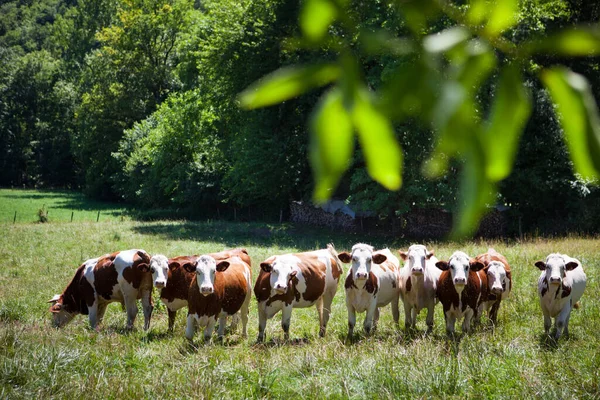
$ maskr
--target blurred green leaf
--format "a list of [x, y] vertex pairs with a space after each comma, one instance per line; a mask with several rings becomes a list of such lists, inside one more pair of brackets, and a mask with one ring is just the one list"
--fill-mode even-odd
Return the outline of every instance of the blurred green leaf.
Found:
[[496, 64], [496, 58], [493, 51], [489, 47], [479, 40], [471, 40], [466, 47], [466, 53], [468, 57], [460, 69], [458, 69], [457, 79], [462, 85], [467, 92], [473, 95], [478, 91], [481, 85], [489, 76]]
[[321, 203], [329, 199], [340, 178], [347, 168], [352, 157], [354, 145], [353, 132], [351, 119], [343, 105], [343, 97], [340, 88], [333, 88], [322, 97], [316, 107], [311, 122], [311, 130], [309, 156], [315, 178], [315, 188], [313, 196], [315, 202]]
[[472, 0], [469, 2], [469, 6], [467, 14], [467, 19], [470, 24], [475, 25], [480, 25], [487, 17], [489, 13], [489, 6], [487, 0]]
[[431, 53], [442, 53], [448, 51], [459, 44], [464, 42], [471, 36], [467, 29], [460, 27], [455, 27], [427, 36], [423, 41], [423, 45], [426, 50]]
[[475, 146], [473, 141], [470, 146], [466, 150], [466, 157], [461, 176], [458, 197], [457, 216], [450, 236], [454, 241], [471, 235], [476, 231], [480, 218], [484, 215], [487, 205], [492, 205], [496, 194], [496, 188], [485, 178], [483, 152]]
[[396, 190], [400, 188], [402, 181], [401, 175], [402, 163], [402, 153], [399, 145], [395, 137], [393, 128], [389, 120], [378, 110], [373, 106], [370, 93], [364, 88], [357, 91], [357, 98], [352, 113], [352, 120], [357, 130], [359, 139], [365, 158], [368, 172], [371, 177], [389, 190]]
[[576, 171], [585, 179], [591, 179], [600, 177], [600, 120], [597, 107], [588, 82], [583, 76], [575, 73], [563, 67], [556, 67], [542, 71], [542, 80], [548, 89], [557, 108], [559, 120], [564, 131], [565, 137]]
[[523, 44], [523, 47], [526, 48], [528, 53], [545, 53], [568, 56], [595, 56], [600, 55], [600, 28], [581, 27], [577, 28], [564, 30], [558, 33]]
[[517, 23], [518, 19], [519, 4], [518, 0], [494, 0], [486, 5], [491, 8], [490, 15], [485, 30], [489, 35], [497, 36]]
[[241, 106], [247, 109], [253, 109], [273, 105], [298, 96], [311, 89], [325, 85], [337, 79], [340, 73], [339, 66], [332, 64], [320, 64], [320, 65], [293, 67], [284, 67], [268, 75], [259, 81], [251, 85], [240, 94], [239, 99]]
[[483, 146], [486, 152], [486, 174], [489, 179], [494, 182], [504, 179], [510, 174], [517, 150], [519, 139], [531, 112], [531, 106], [529, 92], [523, 85], [518, 65], [504, 66], [499, 79], [498, 89], [495, 95], [490, 118], [490, 124], [485, 134]]
[[422, 35], [426, 30], [429, 19], [434, 19], [438, 16], [440, 11], [438, 6], [435, 4], [434, 0], [402, 0], [396, 2], [399, 11], [403, 16], [404, 21], [407, 25], [415, 34]]
[[327, 32], [329, 25], [337, 18], [337, 10], [335, 5], [331, 1], [325, 0], [306, 0], [302, 8], [300, 16], [300, 26], [304, 35], [310, 40], [315, 42], [321, 40]]

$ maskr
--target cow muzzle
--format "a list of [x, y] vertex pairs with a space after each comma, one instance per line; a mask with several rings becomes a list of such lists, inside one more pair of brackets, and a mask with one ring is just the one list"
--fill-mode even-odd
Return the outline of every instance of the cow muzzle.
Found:
[[455, 278], [454, 280], [454, 284], [457, 285], [462, 285], [462, 286], [466, 285], [466, 278]]
[[167, 284], [163, 281], [157, 281], [155, 282], [155, 286], [157, 289], [161, 289], [165, 287], [166, 285]]
[[284, 286], [280, 284], [276, 284], [274, 290], [279, 294], [284, 294], [287, 290], [287, 286]]
[[201, 294], [205, 296], [212, 294], [214, 292], [214, 288], [212, 287], [206, 286], [202, 286], [200, 289]]
[[559, 277], [550, 277], [550, 284], [557, 285], [559, 285], [561, 283], [562, 279]]
[[491, 289], [491, 293], [497, 295], [502, 294], [503, 290], [504, 291], [502, 287], [492, 287]]
[[355, 277], [356, 280], [363, 280], [367, 279], [368, 275], [366, 272], [356, 272]]
[[423, 273], [423, 269], [420, 267], [413, 267], [412, 270], [411, 269], [413, 275], [422, 275]]

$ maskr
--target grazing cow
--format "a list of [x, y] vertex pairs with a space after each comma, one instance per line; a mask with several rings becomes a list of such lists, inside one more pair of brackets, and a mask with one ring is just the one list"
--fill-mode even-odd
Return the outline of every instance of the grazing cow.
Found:
[[192, 282], [189, 288], [187, 325], [185, 335], [188, 340], [192, 340], [196, 330], [196, 326], [204, 327], [204, 341], [210, 341], [215, 324], [219, 320], [218, 336], [221, 340], [224, 333], [226, 318], [234, 315], [240, 310], [243, 327], [243, 336], [247, 336], [247, 327], [248, 313], [251, 296], [251, 267], [239, 257], [235, 256], [217, 262], [213, 256], [204, 255], [199, 257], [194, 264], [187, 263], [183, 266], [187, 272], [194, 273]]
[[474, 320], [478, 322], [480, 315], [487, 310], [490, 321], [495, 325], [497, 321], [497, 316], [501, 301], [508, 297], [512, 289], [512, 285], [511, 268], [506, 258], [492, 248], [489, 248], [487, 252], [476, 257], [476, 260], [482, 263], [484, 267], [478, 274], [483, 283], [482, 290], [482, 295], [479, 303], [477, 315]]
[[538, 281], [538, 292], [540, 299], [540, 303], [544, 318], [544, 329], [548, 336], [552, 323], [551, 318], [555, 318], [555, 325], [556, 331], [554, 337], [557, 341], [564, 329], [565, 335], [568, 335], [568, 325], [572, 308], [579, 308], [578, 302], [583, 294], [586, 284], [586, 276], [580, 261], [565, 255], [554, 253], [548, 256], [545, 261], [538, 261], [534, 265], [542, 271]]
[[444, 261], [439, 261], [435, 264], [442, 272], [438, 281], [436, 294], [443, 306], [444, 315], [446, 323], [446, 330], [449, 335], [454, 334], [456, 319], [464, 317], [462, 328], [463, 332], [469, 332], [471, 327], [471, 319], [477, 313], [478, 303], [480, 299], [482, 290], [482, 282], [477, 272], [484, 267], [482, 263], [474, 259], [470, 259], [468, 255], [460, 251], [456, 251], [450, 258], [448, 262]]
[[342, 270], [333, 245], [328, 245], [326, 249], [308, 252], [272, 256], [260, 264], [261, 269], [254, 288], [254, 292], [258, 302], [259, 326], [258, 341], [263, 342], [265, 335], [266, 321], [282, 310], [282, 328], [284, 332], [285, 340], [289, 339], [289, 330], [292, 308], [304, 308], [316, 305], [319, 316], [320, 324], [319, 336], [324, 336], [331, 309], [332, 301], [335, 295]]
[[406, 262], [400, 272], [400, 282], [401, 298], [404, 304], [405, 320], [405, 329], [414, 329], [416, 326], [416, 317], [422, 309], [427, 308], [426, 323], [429, 331], [433, 330], [434, 311], [434, 307], [437, 301], [436, 292], [438, 281], [442, 271], [435, 266], [438, 260], [434, 255], [434, 251], [428, 251], [426, 247], [422, 245], [411, 245], [407, 252], [399, 251], [400, 256]]
[[54, 326], [61, 327], [68, 323], [75, 315], [80, 314], [88, 315], [90, 326], [95, 329], [98, 323], [102, 321], [106, 308], [109, 303], [117, 301], [124, 305], [127, 313], [127, 328], [132, 329], [138, 310], [136, 300], [141, 298], [142, 302], [145, 322], [144, 329], [148, 330], [153, 307], [151, 295], [152, 289], [152, 275], [149, 271], [150, 257], [144, 250], [133, 249], [118, 252], [88, 260], [78, 268], [74, 277], [62, 294], [56, 295], [49, 301], [52, 305], [49, 310], [53, 315]]
[[[199, 257], [197, 254], [192, 256], [180, 256], [172, 258], [168, 260], [168, 270], [166, 283], [161, 292], [161, 300], [166, 306], [168, 311], [169, 325], [169, 331], [173, 331], [174, 324], [178, 309], [188, 306], [188, 298], [190, 286], [196, 274], [188, 272], [185, 268], [186, 264], [189, 268], [195, 265]], [[221, 261], [233, 257], [238, 257], [249, 266], [251, 266], [251, 260], [246, 250], [242, 248], [238, 248], [221, 251], [222, 252], [207, 254], [217, 261]]]
[[376, 326], [379, 316], [379, 308], [391, 303], [392, 313], [394, 321], [397, 325], [399, 318], [399, 303], [400, 291], [398, 282], [399, 260], [387, 249], [380, 250], [375, 252], [373, 247], [359, 242], [352, 247], [351, 253], [345, 252], [339, 253], [338, 258], [345, 263], [351, 263], [352, 267], [348, 272], [345, 282], [346, 302], [348, 313], [348, 338], [353, 336], [356, 319], [356, 312], [367, 312], [363, 324], [365, 332], [369, 335]]

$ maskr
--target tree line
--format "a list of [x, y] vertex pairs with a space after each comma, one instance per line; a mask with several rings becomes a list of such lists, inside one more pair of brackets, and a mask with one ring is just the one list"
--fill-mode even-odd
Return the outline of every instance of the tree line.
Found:
[[[445, 14], [427, 16], [428, 23], [415, 26], [419, 15], [427, 15], [426, 9], [410, 14], [410, 8], [393, 1], [342, 2], [356, 30], [343, 30], [343, 21], [328, 27], [329, 40], [308, 42], [297, 39], [311, 31], [297, 22], [310, 1], [268, 0], [78, 0], [5, 1], [0, 7], [0, 170], [0, 186], [80, 188], [93, 198], [124, 200], [142, 209], [179, 209], [198, 215], [210, 215], [219, 209], [254, 210], [255, 218], [276, 218], [291, 200], [311, 200], [315, 179], [307, 162], [311, 154], [309, 115], [328, 87], [318, 88], [302, 96], [251, 112], [240, 108], [240, 93], [265, 75], [282, 67], [331, 61], [338, 57], [336, 42], [344, 40], [368, 90], [377, 91], [399, 84], [397, 76], [407, 76], [425, 60], [414, 55], [390, 56], [391, 52], [363, 51], [369, 44], [362, 32], [400, 37], [413, 32], [426, 36], [457, 25]], [[594, 232], [600, 227], [600, 194], [592, 179], [575, 174], [550, 95], [534, 76], [537, 70], [560, 62], [588, 78], [594, 97], [598, 98], [599, 64], [596, 57], [567, 58], [551, 52], [534, 56], [518, 71], [531, 95], [531, 113], [515, 152], [514, 167], [486, 203], [509, 205], [509, 221], [521, 220], [525, 230]], [[402, 187], [394, 192], [374, 180], [365, 159], [372, 156], [363, 147], [331, 148], [331, 154], [347, 154], [347, 168], [339, 172], [339, 184], [329, 188], [328, 196], [349, 201], [352, 207], [382, 220], [398, 219], [415, 209], [434, 208], [452, 210], [460, 206], [462, 160], [453, 158], [435, 180], [422, 175], [423, 163], [439, 151], [435, 128], [421, 124], [408, 111], [405, 118], [393, 125], [393, 135], [403, 150]], [[518, 6], [516, 22], [502, 34], [517, 44], [575, 25], [598, 22], [600, 6], [581, 0], [523, 0]], [[478, 100], [477, 113], [488, 114], [498, 93], [499, 66], [485, 76], [473, 96]], [[303, 76], [307, 84], [326, 75], [321, 68]], [[418, 82], [404, 90], [415, 90], [415, 103], [405, 107], [422, 107]], [[393, 113], [404, 109], [392, 95], [385, 106]], [[468, 10], [478, 2], [456, 2], [457, 10]], [[440, 80], [428, 82], [431, 92], [442, 91]]]

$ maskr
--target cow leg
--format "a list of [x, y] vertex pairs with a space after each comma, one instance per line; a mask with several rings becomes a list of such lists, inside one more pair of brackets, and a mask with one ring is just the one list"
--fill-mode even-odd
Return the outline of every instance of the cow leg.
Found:
[[346, 301], [347, 308], [348, 314], [348, 336], [351, 340], [352, 338], [354, 333], [354, 329], [356, 322], [356, 313], [354, 308], [350, 303], [349, 301]]
[[97, 311], [97, 323], [100, 324], [103, 320], [108, 304], [109, 303], [101, 303], [103, 304], [98, 304]]
[[398, 295], [393, 298], [391, 306], [392, 310], [392, 314], [395, 325], [397, 326], [399, 322], [399, 295]]
[[497, 316], [500, 305], [500, 300], [498, 301], [496, 301], [492, 306], [489, 312], [489, 318], [493, 325], [495, 326], [497, 322]]
[[366, 335], [370, 334], [373, 328], [373, 322], [377, 309], [377, 305], [376, 299], [373, 299], [367, 311], [364, 322], [364, 328]]
[[291, 304], [289, 305], [285, 305], [282, 310], [282, 328], [284, 332], [284, 338], [285, 340], [289, 340], [289, 331], [291, 318], [292, 310], [292, 306]]
[[192, 314], [188, 314], [187, 320], [187, 324], [185, 333], [185, 337], [191, 342], [193, 339], [196, 329], [196, 320], [194, 315]]
[[[206, 342], [210, 342], [212, 337], [212, 333], [216, 324], [218, 318], [212, 317], [208, 319], [208, 322], [206, 327], [204, 331], [204, 341]], [[225, 320], [222, 325], [224, 328], [225, 324]], [[222, 335], [218, 338], [222, 340]], [[226, 316], [225, 319], [226, 321]]]
[[434, 317], [434, 309], [435, 303], [432, 301], [428, 304], [427, 309], [427, 314], [426, 319], [427, 331], [432, 333], [433, 329]]
[[318, 314], [319, 322], [319, 337], [323, 337], [324, 333], [323, 322], [323, 296], [322, 296], [316, 301], [315, 306]]
[[143, 309], [144, 319], [144, 330], [148, 330], [150, 326], [150, 322], [152, 313], [154, 308], [152, 300], [152, 294], [151, 289], [142, 293], [141, 300]]
[[[223, 339], [226, 323], [227, 317], [226, 313], [222, 312], [219, 316], [219, 324], [217, 334], [218, 332], [218, 340], [222, 340]], [[206, 329], [210, 326], [210, 322], [209, 324]], [[206, 330], [205, 331], [205, 338], [206, 336]], [[234, 314], [234, 316], [232, 318], [236, 316]], [[211, 332], [212, 334], [212, 329]]]
[[98, 308], [99, 304], [98, 299], [96, 299], [93, 304], [93, 305], [88, 307], [88, 315], [90, 326], [92, 329], [96, 330], [98, 325]]
[[444, 312], [445, 317], [446, 327], [446, 331], [448, 335], [454, 335], [455, 324], [456, 322], [456, 318], [453, 314], [445, 313]]
[[124, 294], [124, 299], [125, 307], [127, 314], [127, 322], [126, 329], [133, 329], [134, 324], [138, 310], [135, 296], [129, 296]]
[[411, 312], [412, 308], [407, 299], [404, 303], [405, 324], [405, 330], [409, 330], [412, 329], [412, 323]]
[[568, 321], [571, 310], [571, 308], [570, 304], [566, 304], [558, 315], [555, 320], [556, 322], [556, 326], [555, 339], [558, 340], [562, 333], [563, 329], [565, 329], [566, 325]]
[[[327, 327], [331, 312], [331, 308], [333, 299], [335, 295], [335, 291], [331, 292], [333, 293], [325, 293], [323, 297], [323, 321], [321, 326], [320, 335], [321, 337], [325, 336]], [[322, 330], [322, 334], [321, 336], [321, 332]]]
[[266, 306], [259, 303], [258, 308], [259, 321], [257, 342], [263, 342], [265, 337], [265, 331], [267, 320]]
[[249, 307], [251, 299], [251, 293], [253, 293], [249, 290], [245, 300], [241, 307], [240, 312], [240, 316], [242, 323], [242, 335], [244, 338], [247, 337], [247, 326], [249, 311]]
[[169, 323], [168, 330], [169, 332], [173, 332], [175, 320], [177, 314], [177, 310], [174, 310], [174, 311], [168, 308], [167, 307], [168, 313], [168, 325]]
[[413, 328], [416, 328], [416, 322], [418, 313], [416, 307], [413, 307], [411, 311], [411, 324]]
[[548, 335], [552, 324], [551, 318], [549, 312], [548, 312], [544, 309], [542, 309], [543, 313], [544, 321], [544, 326], [545, 334]]
[[471, 330], [471, 326], [472, 320], [474, 313], [473, 309], [469, 308], [467, 308], [464, 314], [464, 318], [462, 326], [462, 331], [466, 333], [470, 332]]

